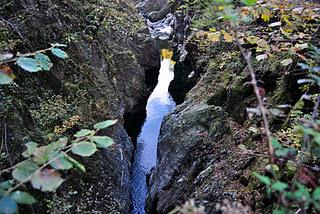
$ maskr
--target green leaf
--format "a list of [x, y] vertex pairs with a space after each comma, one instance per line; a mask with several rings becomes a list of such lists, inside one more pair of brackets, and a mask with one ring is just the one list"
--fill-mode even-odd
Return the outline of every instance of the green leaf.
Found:
[[12, 181], [8, 180], [9, 181], [4, 181], [0, 183], [0, 189], [2, 189], [9, 190], [7, 189], [12, 188]]
[[257, 0], [242, 0], [241, 2], [247, 6], [252, 6], [256, 4]]
[[289, 171], [294, 172], [297, 170], [297, 167], [295, 162], [290, 160], [288, 162], [287, 160], [286, 166]]
[[62, 184], [64, 180], [61, 177], [60, 173], [59, 173], [53, 169], [42, 169], [33, 175], [31, 181], [32, 186], [36, 189], [40, 189], [45, 192], [48, 191], [53, 192]]
[[254, 172], [253, 171], [253, 175], [258, 178], [261, 182], [267, 185], [270, 185], [271, 183], [271, 179], [269, 177], [261, 175], [261, 174]]
[[37, 72], [42, 70], [41, 66], [40, 65], [37, 60], [31, 58], [23, 57], [19, 57], [16, 63], [17, 63], [17, 65], [21, 67], [23, 69], [29, 72]]
[[79, 143], [73, 144], [72, 150], [71, 150], [73, 153], [83, 157], [88, 157], [95, 153], [97, 150], [97, 148], [95, 144], [94, 143], [86, 142], [81, 142]]
[[271, 142], [273, 147], [276, 149], [280, 149], [283, 148], [282, 144], [280, 144], [278, 140], [276, 138], [272, 137], [272, 142]]
[[13, 80], [14, 79], [5, 74], [1, 72], [0, 73], [0, 85], [10, 84]]
[[37, 60], [43, 70], [48, 71], [52, 68], [53, 65], [49, 57], [46, 55], [42, 53], [36, 53], [35, 59]]
[[105, 121], [95, 124], [94, 127], [96, 129], [103, 129], [113, 125], [117, 123], [119, 121], [117, 120], [109, 120]]
[[307, 206], [310, 202], [311, 196], [309, 190], [303, 185], [299, 183], [296, 183], [296, 185], [298, 188], [298, 190], [294, 192], [294, 196], [296, 200], [305, 200]]
[[52, 54], [62, 59], [64, 59], [68, 58], [68, 57], [67, 53], [62, 50], [59, 48], [52, 48], [51, 50]]
[[27, 178], [33, 174], [39, 167], [38, 166], [35, 162], [28, 160], [20, 164], [13, 170], [12, 175], [14, 178], [20, 182], [25, 182]]
[[296, 150], [293, 148], [284, 148], [280, 149], [277, 149], [275, 152], [275, 156], [280, 157], [285, 157], [289, 155], [290, 153], [292, 154], [296, 154]]
[[78, 137], [83, 137], [93, 134], [91, 133], [95, 133], [91, 130], [85, 129], [81, 129], [81, 130], [75, 133], [74, 136], [75, 137], [80, 138]]
[[113, 139], [107, 136], [96, 136], [92, 137], [92, 140], [96, 143], [98, 148], [106, 148], [114, 144], [114, 143]]
[[320, 200], [320, 187], [318, 187], [313, 191], [312, 198], [313, 196], [313, 200], [318, 201]]
[[38, 144], [34, 142], [29, 142], [24, 145], [27, 147], [27, 150], [22, 153], [23, 156], [27, 158], [27, 157], [31, 156], [33, 152], [37, 149]]
[[18, 212], [18, 207], [16, 202], [10, 198], [6, 196], [5, 196], [0, 199], [0, 210], [1, 214], [14, 214]]
[[48, 145], [36, 148], [32, 153], [32, 160], [39, 164], [43, 164], [47, 162], [49, 159], [49, 155], [54, 151], [64, 148], [67, 142], [67, 138], [62, 138], [57, 141], [49, 144]]
[[33, 196], [26, 192], [20, 191], [16, 191], [14, 192], [10, 195], [12, 199], [16, 201], [17, 203], [22, 204], [32, 204], [36, 202], [36, 200]]
[[[49, 160], [51, 160], [56, 159], [56, 160], [50, 163], [50, 166], [57, 170], [68, 170], [72, 168], [73, 168], [73, 164], [69, 162], [69, 161], [64, 158], [64, 154], [61, 153], [57, 151], [53, 151], [49, 156]], [[58, 157], [59, 156], [61, 157]]]
[[274, 210], [273, 209], [272, 214], [287, 214], [287, 210], [286, 212], [285, 208], [282, 208]]
[[276, 181], [276, 182], [272, 184], [271, 188], [278, 191], [282, 192], [283, 191], [289, 187], [288, 184], [285, 183], [280, 181]]
[[67, 155], [65, 155], [65, 159], [72, 163], [76, 168], [83, 172], [86, 172], [86, 170], [84, 166], [85, 165], [83, 165], [79, 162], [71, 157]]

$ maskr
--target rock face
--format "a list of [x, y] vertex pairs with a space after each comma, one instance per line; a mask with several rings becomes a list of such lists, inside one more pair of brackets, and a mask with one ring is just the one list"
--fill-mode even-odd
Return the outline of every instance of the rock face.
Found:
[[24, 150], [23, 144], [31, 140], [44, 145], [52, 139], [62, 136], [67, 136], [71, 135], [80, 128], [90, 127], [97, 122], [108, 119], [119, 119], [119, 123], [107, 132], [116, 142], [115, 146], [107, 150], [102, 150], [92, 158], [81, 160], [87, 168], [87, 173], [80, 173], [75, 170], [67, 174], [65, 182], [54, 195], [45, 195], [35, 192], [40, 202], [32, 208], [26, 207], [24, 213], [130, 213], [130, 201], [129, 183], [132, 153], [133, 147], [131, 141], [123, 127], [123, 114], [134, 111], [138, 101], [149, 94], [150, 89], [146, 84], [146, 73], [151, 76], [157, 73], [159, 66], [159, 55], [158, 48], [154, 41], [150, 38], [148, 29], [130, 1], [54, 1], [19, 0], [10, 1], [0, 2], [0, 17], [1, 37], [0, 52], [30, 52], [49, 47], [51, 43], [63, 43], [68, 45], [66, 51], [69, 55], [69, 59], [65, 61], [57, 60], [50, 72], [42, 72], [35, 74], [30, 74], [15, 67], [17, 77], [14, 85], [0, 87], [0, 115], [1, 121], [0, 128], [6, 135], [9, 157], [0, 161], [2, 168], [21, 160], [20, 152]]
[[[263, 171], [269, 159], [261, 157], [250, 155], [237, 147], [242, 144], [258, 153], [265, 153], [267, 144], [257, 132], [250, 130], [261, 130], [261, 124], [254, 120], [250, 120], [246, 113], [246, 106], [256, 106], [255, 98], [252, 88], [246, 84], [250, 79], [240, 53], [234, 45], [228, 46], [221, 44], [209, 48], [199, 54], [200, 50], [189, 50], [194, 57], [196, 66], [204, 68], [201, 78], [188, 93], [183, 103], [167, 116], [162, 124], [161, 133], [159, 140], [157, 165], [150, 176], [147, 206], [149, 213], [168, 213], [178, 205], [183, 204], [190, 199], [194, 199], [197, 205], [204, 205], [207, 213], [215, 213], [215, 205], [225, 198], [242, 202], [254, 209], [263, 208], [263, 212], [268, 213], [272, 212], [266, 206], [261, 184], [251, 175], [252, 171]], [[264, 82], [268, 100], [275, 105], [282, 103], [294, 103], [299, 95], [293, 93], [297, 80], [293, 78], [280, 78], [282, 68], [278, 62], [267, 61], [262, 65], [253, 60], [254, 66], [260, 65], [258, 74], [259, 78]], [[203, 66], [203, 61], [208, 62]], [[189, 40], [191, 44], [196, 42]]]
[[145, 0], [138, 4], [138, 8], [141, 12], [146, 18], [150, 19], [150, 21], [154, 22], [162, 19], [171, 11], [171, 7], [168, 0]]

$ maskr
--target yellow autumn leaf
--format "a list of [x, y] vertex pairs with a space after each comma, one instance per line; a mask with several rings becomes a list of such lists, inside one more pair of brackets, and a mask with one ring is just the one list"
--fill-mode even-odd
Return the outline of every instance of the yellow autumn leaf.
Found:
[[292, 24], [289, 20], [290, 17], [288, 15], [284, 15], [283, 14], [282, 19], [288, 26], [292, 26]]
[[256, 36], [250, 36], [246, 37], [246, 40], [251, 44], [256, 44], [259, 40], [260, 38]]
[[262, 14], [261, 17], [265, 22], [269, 22], [270, 20], [270, 18], [268, 14]]
[[220, 32], [217, 32], [213, 33], [209, 33], [208, 36], [208, 40], [212, 41], [213, 42], [219, 42], [220, 40], [221, 33]]
[[231, 43], [229, 42], [233, 42], [234, 39], [232, 35], [226, 32], [223, 33], [224, 35], [223, 34], [224, 38], [225, 41]]
[[161, 56], [165, 59], [171, 59], [173, 55], [173, 51], [169, 49], [162, 49], [161, 52]]
[[271, 48], [267, 41], [263, 39], [260, 39], [257, 43], [258, 46], [256, 50], [257, 50], [257, 52], [265, 51], [270, 52]]

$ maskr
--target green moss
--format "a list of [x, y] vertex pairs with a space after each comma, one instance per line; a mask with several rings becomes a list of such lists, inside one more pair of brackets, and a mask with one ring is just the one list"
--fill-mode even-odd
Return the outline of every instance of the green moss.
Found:
[[11, 31], [8, 25], [9, 24], [3, 21], [0, 21], [0, 53], [4, 51], [9, 51], [15, 49], [16, 46], [21, 42]]

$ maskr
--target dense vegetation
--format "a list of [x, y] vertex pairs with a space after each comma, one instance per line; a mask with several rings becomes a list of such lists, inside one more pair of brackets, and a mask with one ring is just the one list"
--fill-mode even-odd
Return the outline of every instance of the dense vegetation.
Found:
[[[239, 77], [228, 64], [239, 57], [244, 59], [242, 68], [248, 72], [250, 79], [246, 84], [251, 85], [257, 100], [253, 106], [245, 106], [251, 121], [259, 122], [261, 117], [262, 126], [253, 125], [248, 129], [255, 134], [261, 132], [263, 144], [241, 144], [237, 147], [243, 152], [255, 156], [264, 156], [267, 148], [269, 161], [265, 168], [261, 167], [259, 173], [253, 171], [253, 175], [266, 185], [267, 197], [271, 197], [273, 203], [273, 213], [318, 213], [320, 208], [319, 164], [320, 158], [319, 123], [320, 82], [319, 73], [320, 69], [319, 64], [320, 55], [319, 42], [320, 38], [319, 27], [320, 23], [319, 4], [308, 1], [266, 1], [246, 0], [238, 1], [218, 0], [214, 1], [206, 0], [200, 1], [185, 1], [179, 9], [184, 13], [193, 14], [193, 30], [188, 42], [192, 44], [196, 44], [199, 49], [198, 58], [206, 54], [210, 59], [206, 63], [208, 72], [213, 72], [217, 69], [225, 69], [223, 80], [231, 85]], [[226, 202], [220, 209], [227, 213], [240, 208]], [[213, 98], [209, 101], [216, 105], [224, 101]], [[216, 52], [224, 56], [220, 59], [215, 56]], [[244, 90], [237, 93], [246, 93]]]
[[[94, 201], [94, 208], [101, 206], [102, 202], [95, 202], [91, 178], [96, 179], [93, 183], [108, 182], [97, 192], [107, 194], [103, 201], [110, 202], [103, 211], [118, 213], [130, 209], [121, 203], [128, 200], [129, 171], [132, 148], [132, 143], [123, 127], [123, 113], [134, 111], [138, 100], [145, 98], [148, 90], [145, 85], [145, 71], [158, 65], [148, 65], [153, 59], [144, 60], [155, 47], [146, 34], [145, 24], [132, 4], [121, 1], [78, 1], [41, 3], [34, 8], [25, 6], [25, 2], [5, 0], [0, 3], [0, 75], [1, 121], [3, 138], [0, 151], [1, 174], [0, 187], [0, 214], [18, 213], [18, 203], [23, 209], [39, 200], [45, 209], [55, 210], [55, 204], [61, 205], [65, 213], [76, 212], [90, 208], [83, 204], [75, 206], [76, 197]], [[242, 204], [227, 200], [216, 203], [215, 210], [225, 213], [250, 213], [259, 212], [279, 214], [290, 213], [316, 213], [320, 212], [320, 57], [320, 5], [315, 1], [255, 0], [191, 0], [171, 1], [177, 16], [191, 16], [191, 28], [186, 30], [181, 46], [186, 47], [192, 58], [199, 82], [186, 98], [195, 99], [184, 105], [205, 102], [207, 106], [214, 106], [215, 114], [189, 114], [187, 120], [206, 122], [207, 117], [217, 120], [208, 131], [200, 132], [200, 137], [207, 138], [211, 131], [225, 122], [224, 117], [228, 117], [232, 124], [231, 129], [235, 135], [225, 137], [230, 133], [222, 131], [218, 144], [226, 143], [226, 147], [218, 147], [227, 151], [231, 137], [238, 136], [236, 155], [228, 157], [226, 169], [232, 171], [238, 157], [252, 157], [252, 169], [239, 169], [248, 172], [244, 187], [238, 190]], [[197, 204], [193, 198], [202, 197], [202, 192], [194, 194], [188, 189], [179, 199], [184, 205], [177, 204], [171, 213], [205, 213], [208, 207]], [[83, 185], [88, 179], [90, 185], [82, 187], [81, 195], [64, 183], [64, 179], [80, 177], [78, 173], [70, 175], [70, 168], [85, 173], [87, 168], [93, 171], [80, 181]], [[211, 143], [215, 138], [198, 151], [200, 161], [217, 158], [209, 152], [216, 150]], [[208, 184], [203, 182], [214, 169], [204, 168], [189, 185]], [[54, 192], [62, 185], [64, 191], [53, 199], [37, 191]], [[7, 146], [7, 120], [13, 124], [11, 139], [14, 144]], [[113, 134], [119, 143], [109, 151], [98, 152], [98, 148], [107, 148], [114, 144]], [[112, 134], [102, 130], [118, 123]], [[53, 23], [42, 14], [48, 7], [53, 9], [48, 13]], [[21, 32], [21, 30], [39, 29], [39, 34]], [[20, 12], [16, 17], [12, 15], [16, 2]], [[192, 168], [188, 158], [180, 168]], [[107, 176], [106, 181], [101, 181], [100, 172]], [[62, 198], [73, 198], [71, 204]], [[108, 195], [106, 191], [112, 191], [116, 189], [116, 193]], [[22, 123], [22, 131], [15, 131]], [[104, 120], [110, 118], [120, 118], [120, 120]], [[38, 16], [46, 21], [36, 21]], [[80, 184], [76, 180], [72, 187]], [[95, 152], [99, 161], [95, 162]], [[98, 162], [100, 168], [93, 167]], [[172, 209], [171, 205], [164, 210]]]

